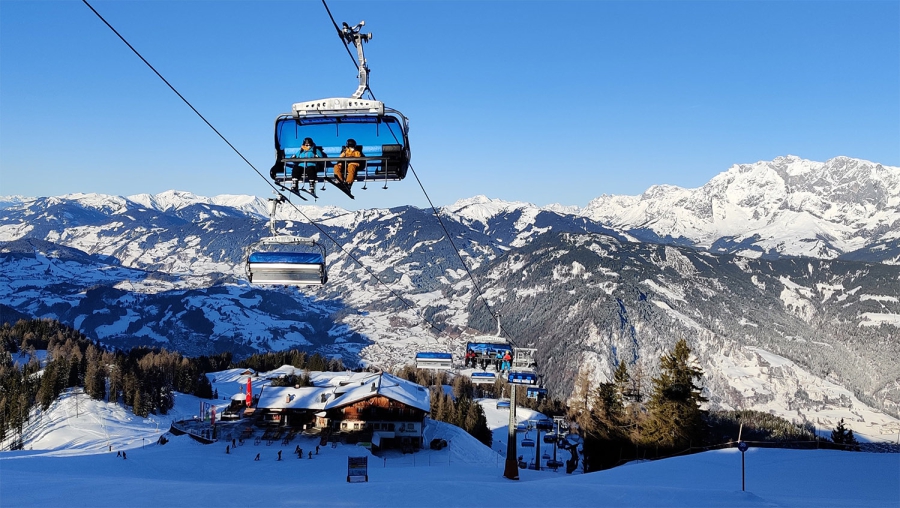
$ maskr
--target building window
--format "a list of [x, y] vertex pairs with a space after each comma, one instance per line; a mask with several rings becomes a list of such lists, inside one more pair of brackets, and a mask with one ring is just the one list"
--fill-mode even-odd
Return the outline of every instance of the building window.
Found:
[[341, 426], [342, 429], [345, 430], [349, 427], [348, 426], [347, 423], [342, 423]]
[[354, 423], [354, 430], [359, 430], [360, 426], [360, 424], [358, 423]]

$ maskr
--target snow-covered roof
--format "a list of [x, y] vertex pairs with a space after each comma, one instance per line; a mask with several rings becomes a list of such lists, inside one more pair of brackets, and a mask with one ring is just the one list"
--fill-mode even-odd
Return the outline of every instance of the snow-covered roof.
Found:
[[[373, 396], [378, 395], [430, 413], [430, 394], [427, 388], [386, 373], [356, 372], [309, 372], [310, 379], [315, 386], [298, 388], [286, 387], [263, 386], [260, 392], [257, 407], [269, 409], [299, 409], [322, 410], [346, 406]], [[272, 371], [263, 374], [267, 377], [272, 377]], [[235, 398], [240, 398], [244, 394], [236, 394]], [[288, 369], [277, 369], [284, 373]]]
[[340, 395], [325, 404], [325, 409], [329, 409], [349, 405], [375, 395], [379, 395], [426, 412], [430, 412], [430, 393], [425, 387], [386, 373], [360, 373], [349, 378], [350, 383], [334, 389], [335, 393]]
[[325, 408], [325, 404], [322, 400], [322, 394], [328, 395], [328, 399], [332, 398], [331, 387], [283, 387], [267, 386], [260, 393], [257, 407], [272, 409], [300, 409], [321, 410]]

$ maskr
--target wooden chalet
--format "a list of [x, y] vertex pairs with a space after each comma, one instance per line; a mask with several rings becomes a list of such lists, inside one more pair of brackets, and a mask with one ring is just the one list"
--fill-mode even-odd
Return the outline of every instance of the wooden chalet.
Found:
[[259, 423], [266, 425], [288, 426], [294, 428], [318, 428], [342, 435], [353, 441], [370, 442], [377, 448], [395, 448], [414, 449], [423, 447], [424, 419], [430, 411], [430, 394], [427, 388], [386, 373], [343, 373], [323, 380], [323, 376], [314, 376], [317, 386], [305, 387], [278, 387], [266, 386], [261, 391], [254, 411]]

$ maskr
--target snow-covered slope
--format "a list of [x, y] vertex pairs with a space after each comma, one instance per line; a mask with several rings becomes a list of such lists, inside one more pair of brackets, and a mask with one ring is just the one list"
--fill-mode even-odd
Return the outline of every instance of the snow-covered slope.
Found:
[[[317, 442], [303, 435], [286, 447], [246, 442], [225, 454], [225, 443], [202, 445], [185, 436], [166, 435], [168, 444], [156, 444], [167, 428], [164, 418], [137, 419], [119, 405], [95, 402], [70, 390], [27, 430], [24, 450], [0, 453], [0, 496], [3, 506], [178, 507], [213, 501], [219, 507], [304, 505], [317, 506], [417, 507], [484, 506], [499, 503], [519, 507], [577, 506], [730, 507], [760, 508], [766, 506], [808, 508], [851, 506], [863, 508], [894, 507], [900, 504], [900, 454], [752, 448], [746, 453], [745, 491], [742, 487], [740, 451], [730, 449], [630, 465], [590, 474], [569, 476], [562, 472], [521, 470], [519, 482], [502, 478], [503, 464], [492, 451], [452, 426], [431, 421], [425, 431], [452, 438], [450, 446], [438, 451], [426, 449], [412, 455], [373, 456], [364, 448], [340, 444], [298, 461], [290, 452], [296, 444], [312, 450]], [[368, 457], [368, 484], [347, 483], [348, 457]], [[199, 399], [178, 394], [176, 401], [179, 416], [196, 414]], [[276, 460], [278, 450], [284, 451], [284, 459]], [[127, 458], [116, 457], [119, 451], [127, 452]]]

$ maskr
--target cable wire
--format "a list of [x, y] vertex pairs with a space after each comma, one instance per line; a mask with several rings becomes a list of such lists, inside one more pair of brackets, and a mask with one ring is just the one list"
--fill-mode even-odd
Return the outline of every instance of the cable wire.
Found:
[[[124, 43], [199, 117], [248, 165], [273, 189], [275, 193], [284, 198], [283, 194], [223, 135], [158, 71], [86, 0], [82, 0], [85, 5], [93, 11], [96, 16]], [[331, 241], [345, 254], [352, 259], [377, 281], [389, 290], [389, 292], [409, 309], [414, 311], [422, 317], [424, 321], [429, 323], [432, 328], [441, 331], [435, 324], [426, 318], [410, 303], [400, 295], [368, 267], [345, 248], [317, 223], [304, 214], [292, 201], [286, 200], [299, 214]]]
[[[223, 141], [259, 176], [281, 197], [285, 197], [274, 184], [270, 181], [217, 129], [151, 64], [86, 0], [81, 1], [149, 68]], [[336, 245], [345, 254], [352, 259], [372, 277], [389, 290], [389, 292], [409, 309], [414, 311], [433, 328], [439, 332], [443, 331], [386, 283], [335, 239], [316, 222], [312, 220], [290, 200], [286, 200], [305, 220], [318, 229], [320, 233]], [[410, 168], [448, 240], [453, 248], [479, 296], [492, 318], [496, 320], [497, 316], [490, 306], [451, 236], [438, 211], [424, 187], [414, 168], [410, 164]], [[349, 48], [326, 2], [321, 0], [354, 65], [358, 70], [359, 66]], [[374, 101], [374, 94], [369, 87], [368, 92]], [[500, 329], [505, 332], [501, 324]]]
[[[472, 273], [467, 265], [442, 219], [440, 213], [433, 203], [425, 188], [412, 165], [410, 163], [409, 167], [427, 200], [445, 235], [458, 257], [480, 298], [494, 321], [498, 321], [497, 316], [487, 301], [482, 290], [478, 285]], [[335, 29], [358, 71], [359, 67], [349, 48], [349, 44], [345, 40], [325, 0], [321, 0]], [[366, 89], [373, 100], [376, 100], [370, 86]], [[400, 142], [390, 125], [388, 126], [396, 141]], [[500, 329], [509, 336], [510, 334], [504, 329], [501, 322]], [[509, 342], [513, 343], [512, 338]]]

